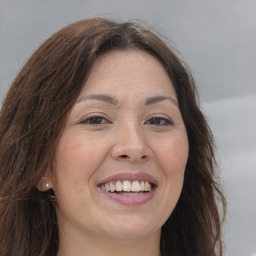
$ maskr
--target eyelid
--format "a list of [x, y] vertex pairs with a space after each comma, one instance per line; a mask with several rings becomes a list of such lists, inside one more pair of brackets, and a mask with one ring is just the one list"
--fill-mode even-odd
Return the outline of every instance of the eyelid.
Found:
[[[106, 114], [100, 113], [91, 113], [87, 115], [86, 115], [79, 120], [78, 123], [78, 124], [97, 125], [102, 125], [107, 123], [111, 123], [110, 118], [105, 115]], [[87, 123], [85, 122], [91, 118], [101, 118], [106, 120], [108, 122], [101, 124]]]
[[[170, 125], [174, 125], [174, 121], [169, 115], [163, 114], [153, 114], [149, 115], [146, 119], [145, 123], [146, 123], [152, 119], [154, 118], [158, 118], [167, 120], [171, 123], [168, 125], [172, 126]], [[167, 124], [166, 126], [168, 126]]]

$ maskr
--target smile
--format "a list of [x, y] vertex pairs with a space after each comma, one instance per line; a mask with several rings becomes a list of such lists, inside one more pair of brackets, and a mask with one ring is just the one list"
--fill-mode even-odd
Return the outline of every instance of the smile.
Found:
[[156, 180], [150, 175], [145, 173], [122, 173], [116, 174], [105, 179], [100, 182], [97, 186], [103, 194], [105, 196], [109, 199], [114, 201], [120, 204], [125, 205], [133, 206], [143, 204], [147, 202], [152, 199], [155, 193], [156, 189], [158, 185]]
[[100, 187], [103, 190], [107, 192], [116, 193], [120, 195], [127, 196], [139, 196], [143, 195], [143, 194], [151, 191], [154, 186], [154, 184], [153, 184], [148, 181], [141, 181], [135, 180], [137, 181], [132, 181], [126, 180], [122, 181], [118, 180], [120, 181], [112, 181], [104, 184], [100, 184], [99, 188]]

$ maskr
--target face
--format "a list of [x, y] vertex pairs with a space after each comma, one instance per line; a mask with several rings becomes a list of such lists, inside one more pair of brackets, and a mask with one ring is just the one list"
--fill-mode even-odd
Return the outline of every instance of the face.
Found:
[[159, 236], [161, 227], [172, 212], [179, 198], [183, 184], [184, 171], [188, 155], [188, 140], [182, 117], [179, 108], [174, 88], [166, 72], [160, 63], [153, 57], [147, 53], [140, 51], [112, 51], [97, 59], [80, 96], [71, 110], [57, 146], [54, 167], [51, 177], [51, 186], [54, 190], [57, 198], [57, 213], [60, 226], [60, 232], [67, 231], [72, 234], [81, 234], [92, 237], [133, 238]]

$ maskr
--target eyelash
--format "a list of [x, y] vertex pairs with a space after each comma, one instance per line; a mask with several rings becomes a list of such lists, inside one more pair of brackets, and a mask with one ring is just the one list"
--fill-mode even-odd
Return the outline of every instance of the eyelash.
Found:
[[[82, 120], [79, 122], [80, 124], [91, 125], [96, 125], [94, 126], [102, 125], [106, 124], [111, 123], [108, 119], [100, 115], [93, 115], [88, 117], [87, 117]], [[146, 125], [150, 125], [163, 127], [166, 126], [170, 126], [174, 125], [174, 124], [173, 120], [160, 116], [153, 116], [145, 122]]]
[[[154, 116], [152, 117], [144, 123], [147, 124], [157, 126], [170, 126], [174, 125], [174, 124], [173, 120], [171, 120], [167, 118], [159, 116]], [[157, 122], [157, 124], [155, 123], [151, 123], [152, 121], [155, 122]]]
[[[88, 117], [87, 117], [83, 119], [80, 123], [80, 124], [93, 125], [101, 125], [107, 123], [112, 123], [105, 118], [105, 117], [98, 115], [93, 115]], [[102, 123], [102, 120], [104, 120], [104, 123]], [[100, 123], [98, 122], [100, 119]]]

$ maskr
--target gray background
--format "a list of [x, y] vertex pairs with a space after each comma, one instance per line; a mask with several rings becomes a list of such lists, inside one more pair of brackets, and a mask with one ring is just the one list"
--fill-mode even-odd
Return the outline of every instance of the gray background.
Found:
[[193, 71], [197, 82], [201, 98], [201, 105], [208, 118], [213, 130], [218, 146], [218, 157], [220, 165], [220, 170], [228, 203], [228, 213], [225, 228], [226, 255], [233, 256], [250, 256], [256, 253], [256, 129], [256, 30], [256, 0], [217, 0], [213, 1], [201, 0], [138, 0], [134, 1], [116, 0], [101, 0], [97, 1], [81, 0], [0, 0], [0, 100], [2, 100], [10, 84], [24, 63], [36, 48], [50, 35], [67, 24], [77, 20], [97, 16], [103, 16], [120, 20], [135, 19], [146, 23], [164, 35], [175, 48], [177, 48]]

